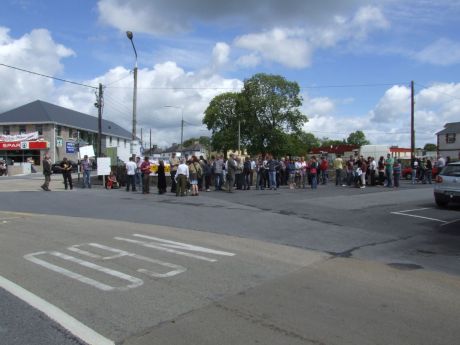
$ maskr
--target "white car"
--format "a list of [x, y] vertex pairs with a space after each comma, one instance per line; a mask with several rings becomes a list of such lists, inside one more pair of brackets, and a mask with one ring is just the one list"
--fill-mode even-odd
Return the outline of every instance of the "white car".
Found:
[[443, 168], [436, 178], [436, 183], [434, 189], [434, 195], [435, 201], [437, 205], [443, 207], [447, 206], [449, 202], [453, 201], [456, 202], [460, 202], [460, 162], [456, 162], [449, 164]]

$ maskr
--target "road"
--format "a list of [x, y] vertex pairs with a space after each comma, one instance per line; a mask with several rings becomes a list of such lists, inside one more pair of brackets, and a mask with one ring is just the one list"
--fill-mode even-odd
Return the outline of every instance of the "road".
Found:
[[431, 186], [404, 184], [399, 190], [380, 188], [358, 189], [325, 185], [316, 190], [238, 191], [231, 194], [219, 192], [202, 193], [199, 197], [177, 198], [171, 194], [151, 195], [99, 188], [65, 191], [59, 179], [52, 180], [50, 193], [40, 191], [40, 176], [0, 179], [0, 273], [1, 279], [0, 300], [9, 312], [0, 317], [0, 336], [11, 344], [180, 344], [456, 344], [460, 335], [456, 320], [460, 314], [460, 213], [458, 204], [442, 210], [434, 207]]

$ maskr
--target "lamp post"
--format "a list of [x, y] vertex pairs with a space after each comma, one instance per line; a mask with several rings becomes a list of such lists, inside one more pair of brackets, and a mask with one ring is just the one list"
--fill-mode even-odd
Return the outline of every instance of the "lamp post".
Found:
[[137, 62], [137, 52], [135, 46], [133, 42], [133, 34], [131, 31], [127, 31], [126, 34], [128, 38], [131, 42], [135, 55], [134, 79], [133, 103], [132, 125], [132, 137], [131, 150], [131, 154], [135, 154], [134, 149], [134, 143], [136, 139], [136, 120], [137, 98], [137, 69], [138, 71]]
[[181, 109], [181, 135], [180, 148], [182, 154], [183, 144], [183, 132], [184, 124], [183, 111], [183, 107], [180, 106], [166, 105], [161, 108], [172, 108]]

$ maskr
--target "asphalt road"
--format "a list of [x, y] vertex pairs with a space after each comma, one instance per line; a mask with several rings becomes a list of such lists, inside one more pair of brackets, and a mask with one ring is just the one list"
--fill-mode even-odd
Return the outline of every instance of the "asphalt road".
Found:
[[[177, 198], [173, 195], [142, 194], [101, 188], [64, 190], [60, 178], [53, 179], [50, 193], [41, 191], [39, 175], [21, 178], [0, 178], [0, 276], [33, 294], [89, 328], [109, 343], [130, 344], [455, 344], [460, 334], [456, 321], [460, 313], [458, 294], [460, 290], [460, 208], [457, 204], [442, 210], [434, 206], [431, 186], [404, 184], [399, 190], [376, 187], [359, 189], [326, 185], [315, 190], [239, 191], [231, 194], [220, 192], [201, 193], [199, 197]], [[8, 344], [67, 344], [53, 338], [59, 333], [76, 344], [75, 338], [63, 329], [61, 317], [48, 313], [57, 323], [4, 290], [0, 290], [0, 301], [10, 312], [0, 316], [0, 333]], [[26, 321], [19, 329], [6, 315], [40, 317], [44, 324]], [[96, 338], [89, 335], [86, 341], [93, 344]], [[76, 335], [92, 333], [79, 330]], [[24, 341], [31, 338], [45, 341]], [[47, 329], [57, 334], [47, 335]]]

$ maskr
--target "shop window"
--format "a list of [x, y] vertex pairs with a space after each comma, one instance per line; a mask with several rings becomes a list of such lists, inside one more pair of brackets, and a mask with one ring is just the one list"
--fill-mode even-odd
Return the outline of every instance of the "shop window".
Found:
[[10, 135], [10, 126], [3, 126], [3, 135]]
[[35, 127], [35, 131], [39, 132], [38, 133], [38, 135], [43, 135], [43, 125], [36, 125]]
[[446, 135], [446, 142], [447, 144], [451, 144], [455, 143], [456, 139], [456, 134], [454, 133], [449, 133], [447, 134]]
[[26, 134], [26, 126], [24, 125], [20, 125], [19, 128], [19, 134]]

